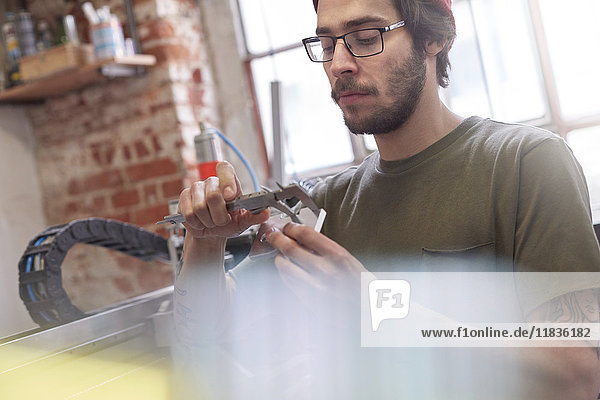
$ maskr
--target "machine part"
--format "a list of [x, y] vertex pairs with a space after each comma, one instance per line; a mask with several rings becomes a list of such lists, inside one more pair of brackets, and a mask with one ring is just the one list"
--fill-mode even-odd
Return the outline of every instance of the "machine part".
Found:
[[[227, 210], [232, 211], [244, 209], [256, 214], [270, 207], [275, 208], [283, 213], [287, 214], [293, 222], [301, 223], [295, 211], [290, 208], [295, 206], [300, 201], [304, 207], [309, 208], [315, 216], [319, 216], [320, 210], [306, 191], [296, 184], [291, 184], [284, 187], [280, 186], [280, 190], [272, 191], [265, 189], [261, 191], [241, 196], [231, 202], [227, 202]], [[185, 218], [180, 214], [172, 214], [164, 217], [163, 221], [156, 222], [159, 224], [168, 222], [174, 224], [184, 222]]]
[[194, 141], [198, 166], [199, 177], [202, 180], [206, 179], [211, 176], [216, 176], [216, 165], [222, 158], [220, 146], [218, 140], [218, 136], [213, 128], [207, 128], [201, 123], [201, 133], [194, 138]]
[[175, 346], [174, 327], [171, 315], [173, 286], [169, 286], [107, 307], [81, 319], [46, 329], [28, 331], [0, 340], [0, 391], [2, 399], [104, 399], [141, 398], [151, 400], [167, 400], [172, 398], [170, 386], [173, 375], [172, 370], [171, 350]]
[[271, 95], [273, 146], [273, 154], [271, 166], [271, 173], [275, 182], [282, 182], [287, 180], [285, 168], [285, 131], [283, 122], [282, 93], [282, 82], [275, 80], [270, 83]]
[[[183, 247], [184, 239], [184, 229], [183, 225], [179, 224], [170, 224], [167, 230], [169, 235], [168, 246], [169, 253], [174, 275], [175, 277], [177, 274], [178, 266], [182, 251]], [[178, 200], [171, 200], [168, 202], [169, 212], [172, 213], [176, 213], [178, 206]]]
[[19, 293], [32, 319], [42, 327], [57, 325], [84, 317], [86, 314], [72, 304], [62, 285], [61, 265], [69, 249], [77, 243], [83, 243], [115, 250], [145, 261], [156, 259], [169, 263], [169, 251], [166, 239], [136, 226], [116, 221], [97, 218], [74, 220], [68, 224], [49, 227], [34, 238], [29, 244], [19, 262]]

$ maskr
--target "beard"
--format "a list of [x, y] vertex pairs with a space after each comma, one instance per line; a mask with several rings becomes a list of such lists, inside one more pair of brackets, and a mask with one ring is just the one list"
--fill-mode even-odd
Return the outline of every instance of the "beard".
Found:
[[[353, 134], [384, 134], [400, 128], [410, 117], [414, 112], [419, 102], [425, 83], [426, 77], [425, 54], [413, 49], [409, 58], [402, 64], [393, 68], [387, 77], [385, 94], [393, 100], [391, 105], [377, 105], [366, 117], [357, 117], [356, 112], [360, 107], [355, 105], [346, 106], [346, 111], [342, 110], [345, 124]], [[372, 95], [379, 95], [379, 91], [376, 87], [358, 83], [353, 77], [337, 80], [332, 90], [331, 96], [338, 106], [339, 94], [344, 91], [357, 91]]]

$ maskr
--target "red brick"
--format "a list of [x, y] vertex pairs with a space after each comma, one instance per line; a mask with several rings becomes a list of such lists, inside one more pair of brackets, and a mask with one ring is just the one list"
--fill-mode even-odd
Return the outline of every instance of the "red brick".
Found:
[[192, 74], [192, 78], [194, 83], [201, 84], [203, 81], [201, 68], [197, 68], [193, 70]]
[[97, 165], [103, 166], [112, 164], [114, 158], [115, 152], [115, 146], [112, 142], [107, 140], [102, 142], [96, 143], [91, 144], [92, 156]]
[[196, 106], [204, 106], [204, 90], [201, 88], [194, 87], [190, 87], [188, 90], [188, 98], [191, 105]]
[[95, 210], [102, 210], [106, 208], [106, 201], [105, 197], [101, 196], [93, 199], [92, 206], [93, 206]]
[[83, 182], [78, 179], [71, 179], [68, 184], [68, 186], [67, 190], [68, 194], [73, 195], [83, 193], [85, 190], [83, 186]]
[[129, 213], [127, 212], [123, 212], [121, 213], [109, 214], [104, 217], [104, 218], [123, 222], [129, 223], [131, 219]]
[[162, 220], [164, 216], [169, 214], [168, 204], [164, 203], [166, 204], [152, 206], [133, 212], [132, 213], [131, 223], [139, 226], [150, 225], [154, 225], [156, 221]]
[[171, 61], [190, 61], [191, 57], [190, 50], [187, 46], [181, 45], [159, 45], [151, 47], [147, 46], [144, 50], [144, 52], [155, 56], [158, 64]]
[[127, 167], [127, 174], [131, 182], [136, 182], [162, 176], [174, 174], [178, 172], [178, 166], [170, 159], [164, 158], [149, 162]]
[[81, 210], [80, 205], [80, 203], [76, 202], [69, 202], [65, 204], [64, 211], [64, 215], [68, 216], [76, 214]]
[[142, 140], [139, 140], [134, 143], [134, 146], [136, 150], [137, 156], [140, 158], [150, 155], [150, 151], [149, 151], [147, 146], [146, 145]]
[[113, 171], [105, 171], [97, 174], [91, 175], [86, 178], [76, 179], [71, 179], [68, 185], [68, 193], [73, 195], [105, 189], [117, 186], [123, 184], [123, 180], [119, 171]]
[[136, 189], [127, 190], [116, 193], [111, 198], [112, 204], [115, 209], [131, 206], [139, 203], [140, 200], [138, 192]]
[[150, 106], [150, 111], [152, 114], [156, 114], [162, 110], [169, 110], [174, 108], [174, 103], [170, 101], [168, 102], [158, 104], [154, 104]]
[[131, 158], [131, 151], [129, 147], [130, 146], [124, 145], [122, 149], [123, 151], [123, 155], [126, 160], [130, 160]]
[[169, 239], [170, 235], [169, 231], [167, 229], [167, 225], [169, 224], [161, 224], [163, 225], [158, 225], [157, 228], [153, 227], [149, 227], [145, 229], [149, 230], [166, 239]]
[[140, 35], [140, 41], [146, 42], [152, 40], [160, 39], [165, 38], [171, 38], [175, 36], [175, 32], [172, 26], [166, 21], [162, 19], [157, 20], [153, 20], [143, 23], [138, 27], [138, 31]]
[[158, 200], [158, 188], [156, 184], [152, 184], [144, 187], [143, 197], [145, 201], [146, 204], [156, 204]]
[[123, 180], [121, 175], [119, 171], [107, 171], [91, 176], [85, 180], [84, 185], [86, 191], [91, 191], [105, 189], [121, 185], [123, 184]]
[[105, 213], [106, 209], [106, 198], [103, 196], [93, 198], [89, 197], [84, 200], [81, 207], [81, 211], [87, 216], [91, 216], [98, 217]]
[[165, 199], [175, 198], [179, 197], [180, 192], [183, 190], [183, 183], [181, 179], [177, 179], [172, 181], [164, 182], [162, 186], [163, 195]]
[[154, 150], [157, 152], [161, 151], [163, 148], [160, 143], [159, 139], [157, 136], [153, 135], [152, 138], [152, 142]]

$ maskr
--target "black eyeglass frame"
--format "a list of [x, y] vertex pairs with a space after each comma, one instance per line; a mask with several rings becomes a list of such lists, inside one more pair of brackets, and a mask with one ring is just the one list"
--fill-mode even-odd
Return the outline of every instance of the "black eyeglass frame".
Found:
[[[339, 39], [342, 39], [346, 48], [354, 57], [361, 58], [370, 57], [382, 53], [384, 49], [383, 33], [389, 32], [398, 28], [405, 26], [405, 21], [402, 20], [381, 28], [368, 28], [351, 31], [339, 36], [320, 35], [306, 38], [301, 40], [310, 60], [314, 62], [321, 63], [329, 62], [333, 60], [334, 51], [329, 59], [318, 60], [314, 60], [309, 49], [310, 44], [322, 40], [319, 38], [328, 38], [332, 39], [335, 47]], [[346, 36], [352, 34], [363, 31], [378, 31], [380, 35], [381, 45], [381, 50], [371, 54], [365, 55], [356, 55], [351, 49], [346, 40]]]

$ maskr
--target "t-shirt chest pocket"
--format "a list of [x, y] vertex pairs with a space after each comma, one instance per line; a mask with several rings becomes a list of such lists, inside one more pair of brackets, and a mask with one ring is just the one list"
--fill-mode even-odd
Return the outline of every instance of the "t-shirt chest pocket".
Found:
[[480, 244], [468, 247], [446, 249], [422, 248], [420, 270], [424, 272], [489, 272], [496, 271], [497, 265], [496, 266], [495, 245], [493, 241], [488, 243]]

